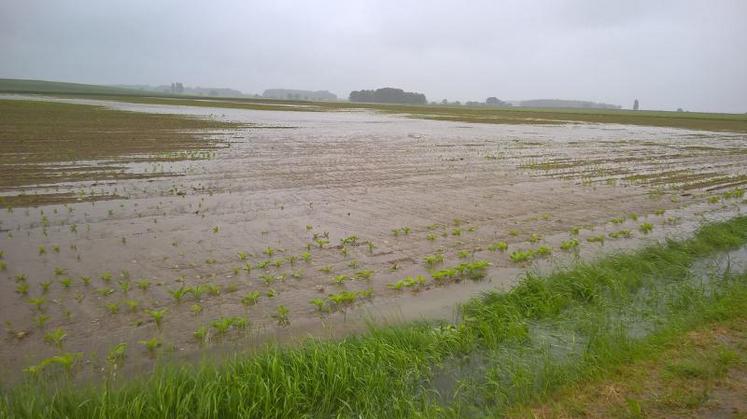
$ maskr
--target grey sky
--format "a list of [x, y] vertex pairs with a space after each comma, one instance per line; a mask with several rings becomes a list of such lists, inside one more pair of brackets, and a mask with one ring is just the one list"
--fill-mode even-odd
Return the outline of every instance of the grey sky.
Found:
[[192, 86], [231, 87], [250, 93], [260, 93], [266, 88], [326, 89], [344, 97], [353, 89], [392, 86], [425, 93], [429, 100], [484, 100], [488, 95], [506, 99], [556, 98], [601, 101], [629, 107], [637, 96], [644, 108], [747, 112], [747, 0], [662, 1], [608, 0], [489, 1], [323, 1], [71, 0], [1, 0], [0, 5], [0, 77], [44, 79], [109, 84], [167, 84], [176, 80]]

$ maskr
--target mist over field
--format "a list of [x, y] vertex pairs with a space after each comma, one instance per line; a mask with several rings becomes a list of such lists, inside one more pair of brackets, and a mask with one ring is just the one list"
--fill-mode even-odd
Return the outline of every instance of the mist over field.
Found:
[[42, 79], [102, 84], [136, 84], [167, 85], [178, 81], [190, 86], [228, 87], [255, 95], [269, 88], [328, 90], [344, 99], [354, 90], [392, 86], [426, 94], [429, 101], [481, 100], [493, 96], [503, 100], [558, 99], [595, 101], [630, 107], [637, 97], [643, 109], [655, 109], [747, 113], [747, 3], [739, 0], [697, 1], [505, 1], [439, 2], [395, 1], [249, 2], [233, 1], [91, 1], [64, 2], [5, 0], [0, 5], [0, 78]]

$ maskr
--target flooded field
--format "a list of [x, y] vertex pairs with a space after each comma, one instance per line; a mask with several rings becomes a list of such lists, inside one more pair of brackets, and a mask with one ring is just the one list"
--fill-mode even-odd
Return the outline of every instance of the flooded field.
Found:
[[[127, 343], [127, 369], [149, 368], [158, 356], [192, 357], [310, 335], [335, 336], [363, 329], [368, 319], [380, 322], [453, 317], [455, 305], [484, 290], [510, 287], [526, 269], [549, 269], [565, 261], [633, 247], [671, 235], [688, 235], [704, 220], [724, 219], [740, 213], [746, 206], [742, 190], [747, 181], [747, 134], [654, 127], [594, 124], [501, 125], [423, 120], [363, 111], [291, 112], [57, 99], [63, 103], [102, 105], [115, 110], [198, 117], [185, 127], [191, 137], [173, 148], [150, 149], [168, 138], [148, 138], [150, 146], [79, 160], [55, 159], [51, 142], [23, 154], [7, 146], [2, 152], [0, 193], [5, 203], [1, 218], [0, 315], [8, 332], [0, 345], [0, 368], [16, 377], [22, 370], [60, 352], [82, 353], [81, 373], [91, 376], [103, 368], [116, 345]], [[33, 165], [44, 181], [30, 182], [18, 166]], [[104, 139], [112, 132], [93, 132]], [[18, 164], [24, 154], [30, 162]]]

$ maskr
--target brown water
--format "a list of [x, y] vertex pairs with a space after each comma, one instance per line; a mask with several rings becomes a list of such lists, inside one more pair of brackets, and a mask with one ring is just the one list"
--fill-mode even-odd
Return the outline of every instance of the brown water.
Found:
[[[703, 220], [731, 218], [746, 207], [742, 198], [708, 203], [705, 197], [734, 186], [745, 173], [747, 136], [660, 128], [576, 124], [557, 126], [484, 125], [418, 120], [365, 112], [281, 112], [130, 104], [106, 101], [107, 106], [130, 111], [186, 114], [260, 125], [224, 134], [228, 146], [211, 159], [163, 164], [131, 164], [128, 170], [176, 172], [180, 177], [35, 186], [37, 191], [107, 191], [129, 199], [15, 210], [0, 214], [0, 245], [7, 267], [0, 281], [0, 317], [12, 331], [30, 333], [22, 339], [4, 336], [0, 350], [0, 369], [14, 373], [60, 351], [43, 341], [46, 332], [60, 326], [67, 333], [62, 350], [84, 353], [84, 372], [95, 374], [109, 349], [120, 342], [128, 343], [128, 371], [135, 371], [154, 363], [138, 341], [158, 336], [164, 345], [160, 352], [182, 354], [190, 358], [209, 352], [229, 352], [279, 338], [282, 342], [306, 336], [337, 336], [363, 329], [369, 319], [381, 323], [427, 318], [453, 319], [457, 304], [482, 291], [510, 287], [528, 266], [509, 261], [510, 251], [551, 245], [558, 256], [537, 262], [536, 269], [547, 269], [573, 260], [557, 248], [572, 226], [582, 226], [580, 258], [589, 258], [608, 251], [633, 248], [666, 236], [691, 234]], [[422, 258], [440, 251], [445, 255], [444, 267], [459, 263], [461, 249], [492, 262], [485, 281], [434, 286]], [[345, 290], [362, 290], [372, 288], [374, 299], [322, 317], [308, 301]], [[249, 329], [219, 337], [212, 331], [209, 345], [198, 343], [191, 334], [221, 316], [242, 316], [251, 322]], [[220, 296], [202, 295], [200, 315], [192, 313], [193, 295], [177, 304], [168, 291], [201, 284], [220, 285]], [[310, 243], [312, 260], [244, 272], [235, 268], [269, 259], [262, 251], [272, 246], [272, 260], [301, 255]], [[38, 314], [27, 298], [40, 296], [43, 281], [52, 281], [44, 306], [49, 320], [43, 328], [34, 324]], [[419, 292], [392, 290], [387, 284], [420, 273], [430, 280]], [[630, 228], [633, 239], [606, 239], [604, 245], [587, 242], [585, 238]], [[365, 268], [375, 272], [371, 279], [334, 284], [335, 275], [351, 275]], [[280, 327], [272, 316], [281, 303], [289, 309], [290, 327]], [[161, 331], [142, 310], [167, 308]], [[28, 297], [16, 293], [15, 275], [24, 274], [30, 287]], [[241, 297], [253, 290], [263, 293], [256, 305], [244, 307]], [[506, 253], [488, 251], [486, 246], [502, 239], [511, 245]], [[353, 234], [360, 239], [344, 255], [340, 240]], [[330, 243], [321, 250], [313, 241], [313, 235], [327, 233]], [[610, 218], [636, 213], [640, 219], [612, 225]], [[644, 236], [637, 228], [642, 221], [654, 224], [653, 233]], [[153, 284], [146, 292], [137, 289], [134, 282], [145, 277]], [[259, 278], [263, 275], [286, 276], [268, 286]], [[129, 278], [132, 287], [125, 295], [119, 283]], [[411, 232], [394, 237], [392, 230], [407, 226]], [[119, 303], [119, 312], [111, 315], [106, 304]], [[527, 243], [532, 233], [542, 236], [541, 243]], [[114, 278], [108, 285], [99, 276], [108, 271]], [[124, 301], [138, 301], [138, 309], [131, 312]], [[91, 286], [84, 286], [81, 276], [91, 276]], [[61, 281], [69, 276], [73, 284], [65, 289]], [[111, 288], [115, 291], [106, 297], [99, 292]], [[332, 272], [319, 272], [327, 264]]]

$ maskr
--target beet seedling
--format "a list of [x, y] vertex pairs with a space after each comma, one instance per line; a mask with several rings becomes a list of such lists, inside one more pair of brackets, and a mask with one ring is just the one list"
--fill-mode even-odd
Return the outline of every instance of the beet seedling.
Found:
[[162, 344], [160, 340], [156, 337], [146, 340], [142, 340], [138, 341], [138, 343], [144, 346], [151, 356], [155, 355], [156, 351]]
[[113, 276], [112, 276], [111, 272], [104, 272], [100, 275], [100, 279], [105, 283], [107, 283], [107, 284], [111, 282]]
[[154, 321], [156, 326], [160, 331], [161, 324], [164, 316], [167, 310], [165, 307], [164, 309], [158, 310], [147, 310], [145, 311]]
[[310, 252], [306, 251], [301, 256], [304, 262], [308, 263], [312, 262], [311, 261], [312, 256]]
[[644, 234], [649, 234], [653, 229], [653, 225], [650, 223], [643, 223], [639, 226], [639, 230]]
[[505, 242], [502, 241], [500, 242], [493, 243], [488, 246], [488, 250], [495, 252], [495, 251], [499, 251], [503, 252], [507, 250], [509, 245]]
[[591, 243], [597, 243], [604, 244], [605, 238], [605, 236], [603, 235], [595, 235], [597, 236], [593, 236], [587, 237], [587, 241]]
[[530, 249], [528, 250], [517, 250], [511, 253], [509, 257], [512, 262], [519, 263], [530, 261], [534, 256], [534, 251]]
[[327, 311], [326, 305], [326, 301], [323, 299], [319, 298], [315, 298], [309, 301], [315, 308], [316, 308], [318, 312], [323, 313]]
[[260, 296], [260, 292], [256, 291], [251, 291], [242, 297], [241, 302], [244, 305], [248, 307], [249, 306], [255, 305], [259, 300]]
[[42, 306], [46, 301], [46, 299], [42, 297], [33, 297], [28, 300], [29, 304], [33, 305], [36, 310], [40, 312], [44, 311]]
[[181, 287], [177, 289], [173, 289], [168, 291], [169, 293], [173, 298], [177, 304], [181, 303], [182, 299], [188, 294], [191, 292], [191, 288], [188, 288], [182, 285]]
[[425, 285], [426, 281], [425, 277], [421, 275], [417, 275], [416, 277], [408, 276], [403, 279], [387, 285], [387, 287], [392, 289], [399, 290], [403, 288], [408, 288], [421, 287]]
[[623, 238], [628, 238], [632, 237], [632, 235], [631, 231], [626, 229], [627, 230], [621, 230], [613, 232], [610, 232], [608, 235], [609, 237], [614, 239]]
[[53, 330], [46, 333], [44, 337], [45, 342], [49, 343], [58, 349], [62, 349], [63, 341], [67, 336], [63, 329], [57, 328]]
[[332, 272], [332, 266], [330, 265], [326, 265], [318, 269], [320, 270], [318, 271], [328, 274]]
[[546, 246], [539, 246], [534, 252], [535, 255], [540, 256], [548, 256], [552, 253], [552, 249], [550, 247]]
[[118, 313], [120, 308], [118, 303], [113, 302], [111, 303], [107, 303], [106, 306], [107, 310], [109, 311], [111, 315], [114, 315]]
[[44, 281], [40, 283], [40, 285], [42, 294], [47, 294], [52, 283], [52, 281]]
[[21, 282], [16, 285], [16, 293], [23, 295], [27, 295], [29, 290], [29, 284], [25, 282]]
[[121, 367], [124, 363], [126, 356], [126, 352], [128, 345], [125, 343], [119, 343], [112, 348], [108, 353], [106, 358], [108, 363], [113, 369], [117, 369]]
[[42, 314], [38, 314], [34, 319], [34, 323], [40, 328], [44, 328], [46, 324], [50, 318], [48, 315]]
[[288, 315], [289, 311], [287, 307], [281, 304], [277, 306], [276, 311], [272, 316], [277, 322], [279, 326], [285, 327], [289, 325], [290, 323]]
[[578, 248], [580, 244], [578, 240], [576, 239], [569, 239], [571, 240], [564, 241], [560, 244], [560, 248], [565, 251], [570, 251]]
[[208, 333], [208, 328], [205, 326], [199, 326], [193, 333], [193, 337], [200, 343], [204, 343], [207, 341]]
[[135, 300], [126, 300], [125, 303], [128, 307], [130, 312], [137, 312], [137, 311], [139, 307], [139, 302]]
[[363, 280], [369, 280], [373, 277], [374, 271], [370, 270], [361, 270], [355, 273], [355, 275], [356, 279]]
[[472, 252], [468, 250], [464, 249], [457, 252], [457, 257], [460, 259], [464, 259], [469, 258], [472, 254]]
[[429, 255], [423, 258], [426, 265], [431, 266], [444, 262], [444, 258], [443, 254], [437, 253], [438, 254]]
[[141, 279], [136, 282], [136, 286], [141, 290], [144, 292], [148, 290], [151, 285], [151, 281], [147, 279]]

